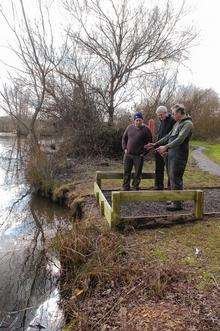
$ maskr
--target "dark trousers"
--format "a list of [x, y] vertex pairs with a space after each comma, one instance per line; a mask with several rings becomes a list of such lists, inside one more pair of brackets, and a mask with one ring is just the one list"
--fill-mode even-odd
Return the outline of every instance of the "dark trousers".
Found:
[[130, 189], [130, 184], [132, 169], [134, 165], [134, 171], [135, 169], [132, 185], [134, 189], [139, 189], [139, 184], [140, 184], [143, 166], [144, 160], [142, 155], [135, 155], [127, 154], [127, 152], [124, 156], [124, 161], [123, 159], [124, 167], [123, 185], [123, 189], [128, 190]]
[[178, 159], [168, 157], [168, 169], [170, 181], [170, 184], [171, 190], [183, 190], [183, 177], [187, 162], [187, 159], [178, 160]]
[[[187, 159], [178, 159], [178, 157], [169, 157], [168, 155], [168, 170], [170, 181], [170, 186], [171, 190], [183, 190], [183, 177], [187, 162]], [[173, 202], [176, 206], [180, 207], [182, 206], [182, 202], [180, 201]]]
[[167, 186], [169, 190], [170, 188], [170, 183], [168, 171], [168, 159], [166, 156], [165, 158], [160, 155], [159, 153], [155, 153], [155, 188], [159, 190], [163, 190], [164, 188], [164, 175], [165, 167], [167, 172], [168, 177], [168, 181]]

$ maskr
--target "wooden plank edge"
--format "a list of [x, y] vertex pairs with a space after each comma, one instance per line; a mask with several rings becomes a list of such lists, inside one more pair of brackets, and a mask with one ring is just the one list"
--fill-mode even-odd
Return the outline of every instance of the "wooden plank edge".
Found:
[[[192, 187], [184, 189], [185, 190], [194, 190], [192, 191], [201, 190], [220, 190], [220, 187], [216, 186], [218, 187]], [[104, 189], [101, 191], [110, 191], [108, 192], [115, 191], [122, 191], [121, 186], [117, 186], [119, 187], [113, 187], [112, 189], [112, 187], [108, 189]], [[140, 192], [150, 191], [154, 191], [154, 186], [144, 187], [142, 185], [142, 188], [140, 188]], [[163, 191], [167, 192], [169, 190], [165, 188]]]
[[[116, 172], [112, 171], [107, 172], [97, 171], [96, 174], [96, 178], [103, 179], [123, 179], [123, 172]], [[155, 173], [149, 173], [145, 172], [143, 173], [142, 174], [142, 179], [154, 179], [155, 177]], [[133, 179], [134, 173], [131, 174], [131, 175]]]
[[210, 190], [215, 189], [213, 190], [217, 189], [215, 190], [220, 190], [220, 186], [205, 186], [201, 187], [191, 187], [187, 188], [186, 186], [187, 191], [188, 189], [191, 190]]
[[165, 226], [165, 227], [179, 224], [192, 223], [196, 221], [195, 215], [191, 214], [182, 214], [176, 215], [178, 214], [170, 216], [171, 215], [166, 215], [166, 217], [162, 218], [161, 216], [156, 218], [155, 217], [151, 218], [146, 217], [137, 219], [137, 218], [131, 219], [133, 218], [124, 218], [119, 221], [121, 222], [118, 222], [117, 226], [119, 229], [124, 227], [129, 226], [140, 228], [144, 227], [149, 228], [161, 227]]
[[96, 182], [94, 184], [94, 191], [96, 195], [98, 192], [98, 199], [97, 199], [100, 206], [101, 212], [105, 217], [111, 227], [112, 217], [112, 209], [106, 198], [100, 188]]
[[216, 217], [220, 216], [220, 212], [204, 212], [203, 215], [206, 216], [212, 217]]
[[197, 195], [197, 192], [203, 192], [199, 190], [176, 190], [174, 191], [125, 191], [121, 191], [121, 197], [120, 195], [121, 202], [138, 201], [165, 201], [169, 200], [176, 201], [182, 201], [195, 200]]
[[167, 214], [157, 215], [151, 214], [153, 215], [148, 215], [133, 217], [121, 217], [120, 219], [120, 223], [121, 221], [125, 221], [144, 220], [142, 221], [146, 220], [146, 221], [150, 220], [151, 221], [155, 219], [171, 219], [179, 217], [181, 218], [184, 217], [194, 217], [194, 214], [192, 213], [183, 213], [177, 214], [178, 213], [174, 214]]
[[[192, 213], [184, 213], [186, 214], [180, 213], [182, 214], [175, 214], [169, 215], [171, 214], [157, 215], [148, 215], [133, 217], [121, 217], [118, 223], [119, 225], [122, 224], [127, 224], [137, 222], [145, 222], [147, 223], [159, 220], [165, 220], [174, 221], [180, 219], [185, 219], [190, 217], [192, 221], [195, 220], [197, 220], [194, 214]], [[204, 212], [203, 214], [203, 218], [206, 217], [216, 217], [220, 216], [220, 212]]]

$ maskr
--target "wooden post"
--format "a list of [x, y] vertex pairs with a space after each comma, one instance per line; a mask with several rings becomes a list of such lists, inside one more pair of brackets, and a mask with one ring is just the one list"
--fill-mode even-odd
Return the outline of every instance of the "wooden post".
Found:
[[96, 182], [94, 184], [94, 192], [97, 202], [99, 202], [99, 188]]
[[101, 189], [101, 172], [97, 171], [96, 174], [96, 182], [100, 189]]
[[104, 215], [105, 214], [104, 210], [105, 206], [104, 205], [104, 201], [101, 201], [100, 205], [101, 215]]
[[204, 192], [201, 190], [197, 190], [195, 194], [195, 215], [196, 219], [201, 219], [203, 216], [204, 197]]
[[112, 192], [112, 219], [111, 226], [114, 227], [116, 226], [120, 218], [120, 192]]

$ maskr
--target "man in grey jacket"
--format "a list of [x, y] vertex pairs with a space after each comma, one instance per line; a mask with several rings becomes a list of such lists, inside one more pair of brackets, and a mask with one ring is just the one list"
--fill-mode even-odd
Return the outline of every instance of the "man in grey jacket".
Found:
[[[188, 160], [189, 150], [189, 141], [192, 134], [193, 124], [191, 118], [186, 114], [185, 107], [177, 103], [172, 109], [173, 118], [175, 119], [176, 123], [171, 131], [166, 136], [159, 140], [155, 143], [151, 143], [147, 145], [148, 150], [156, 146], [156, 150], [159, 154], [168, 158], [168, 171], [170, 182], [171, 190], [183, 190], [183, 177], [186, 166]], [[182, 202], [178, 201], [176, 202], [172, 202], [167, 208], [167, 210], [174, 211], [182, 209]]]
[[[172, 129], [175, 123], [175, 121], [171, 114], [168, 112], [167, 107], [163, 106], [159, 106], [156, 110], [156, 113], [159, 120], [159, 123], [157, 131], [157, 140], [159, 140], [166, 136]], [[165, 167], [167, 171], [167, 158], [165, 158], [158, 153], [155, 153], [155, 189], [158, 190], [163, 190], [164, 188], [164, 173]], [[168, 189], [170, 188], [170, 184], [169, 177], [168, 178]]]

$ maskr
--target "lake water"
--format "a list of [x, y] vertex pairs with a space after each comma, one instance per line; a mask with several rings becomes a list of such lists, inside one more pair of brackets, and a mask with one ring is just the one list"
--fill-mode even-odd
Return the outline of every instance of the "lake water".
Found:
[[0, 137], [0, 330], [23, 330], [28, 331], [37, 330], [56, 331], [61, 330], [63, 322], [63, 317], [62, 312], [59, 307], [59, 284], [58, 282], [60, 270], [59, 256], [55, 256], [50, 248], [51, 240], [56, 234], [66, 223], [66, 218], [69, 217], [68, 212], [41, 198], [33, 197], [29, 192], [29, 188], [23, 176], [22, 153], [22, 144], [15, 141], [14, 138], [8, 138]]

